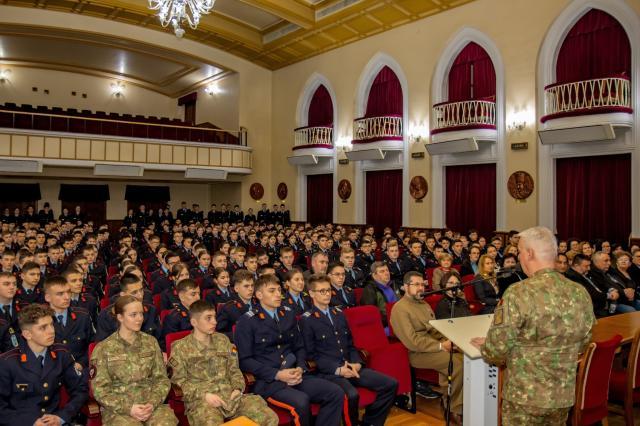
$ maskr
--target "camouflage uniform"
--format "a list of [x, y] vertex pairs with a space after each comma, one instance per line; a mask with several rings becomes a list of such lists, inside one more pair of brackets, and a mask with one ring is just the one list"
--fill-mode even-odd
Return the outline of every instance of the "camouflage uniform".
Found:
[[[178, 422], [171, 409], [163, 403], [169, 391], [170, 382], [167, 377], [162, 354], [155, 338], [143, 332], [137, 332], [134, 343], [130, 344], [120, 337], [120, 333], [116, 332], [96, 345], [90, 360], [90, 378], [95, 399], [102, 406], [102, 423], [111, 426], [125, 426], [142, 424], [149, 426], [175, 426]], [[129, 416], [132, 404], [146, 404], [150, 403], [155, 407], [152, 415], [144, 424]]]
[[579, 356], [591, 340], [591, 329], [595, 322], [590, 296], [583, 287], [569, 280], [553, 269], [541, 269], [529, 278], [509, 287], [495, 311], [493, 322], [481, 351], [485, 361], [499, 365], [506, 364], [507, 372], [503, 389], [503, 405], [502, 420], [504, 425], [564, 425], [570, 407], [574, 404], [577, 363]]
[[[278, 416], [269, 408], [261, 397], [256, 395], [242, 395], [239, 399], [231, 401], [229, 397], [235, 389], [243, 392], [245, 385], [244, 378], [238, 366], [237, 354], [235, 348], [224, 334], [214, 333], [209, 347], [196, 340], [193, 334], [177, 341], [173, 345], [170, 358], [168, 362], [171, 380], [182, 388], [186, 412], [190, 426], [209, 426], [222, 424], [226, 418], [233, 418], [239, 416], [245, 416], [262, 426], [278, 426]], [[227, 405], [227, 409], [211, 407], [205, 400], [205, 393], [217, 394]]]

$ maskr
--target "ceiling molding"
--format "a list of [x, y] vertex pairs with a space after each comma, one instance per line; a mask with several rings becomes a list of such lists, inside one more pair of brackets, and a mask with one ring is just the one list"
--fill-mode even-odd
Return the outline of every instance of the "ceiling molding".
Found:
[[280, 17], [303, 28], [308, 29], [312, 27], [315, 23], [315, 12], [313, 8], [305, 5], [294, 0], [239, 0], [245, 3]]

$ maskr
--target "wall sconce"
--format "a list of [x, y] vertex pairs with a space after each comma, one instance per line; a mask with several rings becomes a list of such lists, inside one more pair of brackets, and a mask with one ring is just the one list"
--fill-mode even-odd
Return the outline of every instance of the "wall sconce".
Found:
[[409, 136], [410, 142], [414, 143], [418, 143], [422, 142], [423, 138], [423, 136], [421, 135], [411, 135]]
[[116, 97], [120, 97], [124, 95], [125, 85], [121, 82], [119, 81], [111, 84], [111, 89], [112, 95]]
[[205, 87], [204, 92], [211, 96], [212, 96], [216, 95], [220, 93], [220, 90], [217, 84], [218, 83], [213, 82], [215, 83], [211, 83]]
[[9, 77], [11, 73], [11, 70], [9, 69], [5, 69], [0, 71], [0, 83], [5, 83], [10, 81]]
[[514, 112], [512, 116], [506, 121], [510, 121], [510, 124], [507, 125], [507, 129], [510, 131], [521, 131], [525, 129], [527, 125], [528, 119], [532, 119], [531, 118], [527, 109], [523, 108], [524, 109]]
[[516, 130], [521, 131], [526, 127], [526, 121], [517, 122], [515, 121], [513, 122], [507, 126], [508, 128], [508, 130], [512, 131]]

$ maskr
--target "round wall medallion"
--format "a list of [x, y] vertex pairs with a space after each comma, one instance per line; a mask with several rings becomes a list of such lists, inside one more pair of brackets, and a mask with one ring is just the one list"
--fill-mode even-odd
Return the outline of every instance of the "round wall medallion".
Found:
[[524, 171], [516, 171], [509, 176], [508, 183], [508, 191], [511, 196], [515, 199], [519, 200], [523, 200], [529, 197], [532, 193], [534, 189], [534, 183], [533, 179], [530, 174]]
[[278, 185], [277, 190], [277, 194], [280, 200], [283, 201], [287, 198], [288, 192], [288, 188], [286, 184], [287, 183], [282, 182]]
[[253, 183], [250, 187], [250, 196], [255, 200], [261, 200], [264, 195], [264, 189], [261, 183]]
[[351, 184], [348, 180], [344, 179], [339, 182], [338, 187], [338, 194], [340, 198], [344, 201], [348, 200], [350, 197], [352, 192], [352, 188]]
[[423, 176], [415, 176], [411, 179], [409, 188], [410, 194], [415, 200], [421, 200], [427, 195], [428, 191], [428, 184], [426, 180]]

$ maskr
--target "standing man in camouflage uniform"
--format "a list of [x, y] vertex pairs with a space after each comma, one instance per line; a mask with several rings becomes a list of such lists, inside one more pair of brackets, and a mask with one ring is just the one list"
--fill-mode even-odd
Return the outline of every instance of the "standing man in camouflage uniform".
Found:
[[570, 408], [574, 403], [577, 364], [579, 356], [591, 340], [591, 330], [595, 320], [590, 296], [583, 287], [569, 280], [553, 268], [557, 254], [557, 243], [552, 231], [543, 227], [534, 227], [521, 232], [518, 246], [520, 264], [529, 278], [509, 287], [495, 311], [492, 325], [486, 338], [473, 338], [472, 343], [481, 350], [484, 360], [497, 365], [506, 365], [507, 373], [503, 389], [502, 424], [506, 426], [519, 425], [564, 426]]
[[215, 332], [216, 324], [216, 309], [206, 301], [195, 301], [190, 308], [190, 321], [193, 328], [193, 333], [175, 342], [171, 350], [171, 356], [168, 363], [171, 380], [182, 388], [187, 417], [191, 426], [211, 426], [223, 424], [226, 419], [245, 416], [262, 426], [277, 426], [278, 418], [261, 397], [256, 395], [244, 395], [245, 382], [238, 365], [237, 351], [224, 334]]
[[114, 305], [114, 312], [119, 323], [119, 330], [96, 345], [91, 357], [89, 374], [95, 399], [102, 407], [102, 423], [111, 426], [175, 426], [178, 422], [172, 411], [164, 402], [170, 387], [170, 382], [167, 376], [162, 354], [155, 338], [140, 330], [144, 320], [143, 304], [136, 298], [129, 295], [122, 295]]

